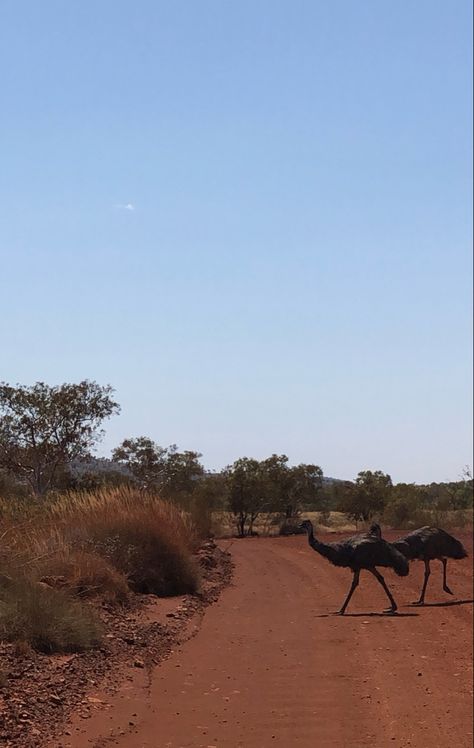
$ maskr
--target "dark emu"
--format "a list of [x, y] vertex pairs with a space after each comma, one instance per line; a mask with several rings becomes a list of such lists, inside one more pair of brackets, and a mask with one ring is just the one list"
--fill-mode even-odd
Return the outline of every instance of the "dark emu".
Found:
[[408, 560], [422, 560], [425, 565], [424, 580], [419, 600], [414, 605], [424, 605], [426, 589], [430, 573], [430, 561], [436, 559], [442, 561], [443, 571], [443, 590], [449, 594], [453, 594], [447, 583], [447, 559], [463, 559], [469, 555], [461, 542], [442, 529], [429, 526], [425, 526], [402, 537], [393, 542], [393, 546]]
[[309, 544], [311, 548], [327, 559], [334, 565], [351, 569], [353, 573], [353, 580], [348, 594], [338, 614], [343, 615], [354, 592], [359, 583], [360, 570], [367, 570], [376, 578], [383, 588], [392, 606], [385, 612], [395, 614], [398, 606], [377, 567], [390, 567], [400, 576], [408, 575], [409, 565], [405, 556], [391, 544], [383, 540], [373, 528], [367, 533], [354, 536], [341, 542], [323, 543], [315, 537], [312, 524], [308, 519], [299, 526], [307, 531]]

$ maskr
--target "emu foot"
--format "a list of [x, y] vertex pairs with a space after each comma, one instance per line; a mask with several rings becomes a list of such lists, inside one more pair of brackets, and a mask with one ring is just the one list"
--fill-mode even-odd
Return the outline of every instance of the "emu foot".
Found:
[[447, 585], [445, 586], [443, 586], [443, 590], [447, 593], [451, 595], [455, 595], [454, 594]]
[[410, 605], [415, 606], [420, 606], [418, 607], [424, 606], [425, 603], [424, 600], [420, 600], [410, 603]]
[[391, 607], [383, 610], [383, 613], [387, 615], [397, 615], [397, 607]]

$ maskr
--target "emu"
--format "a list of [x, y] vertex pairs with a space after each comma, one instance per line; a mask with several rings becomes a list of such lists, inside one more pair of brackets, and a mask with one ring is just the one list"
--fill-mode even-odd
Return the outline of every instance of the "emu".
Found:
[[386, 612], [395, 614], [397, 605], [383, 577], [376, 567], [392, 567], [399, 576], [406, 576], [409, 571], [409, 564], [405, 557], [389, 543], [377, 536], [377, 532], [372, 530], [365, 534], [357, 535], [338, 543], [323, 543], [315, 537], [312, 524], [308, 519], [299, 526], [307, 532], [309, 545], [314, 550], [329, 560], [333, 565], [349, 568], [353, 571], [353, 580], [347, 596], [338, 614], [343, 615], [354, 592], [359, 583], [360, 570], [364, 569], [370, 572], [382, 586], [392, 606]]
[[419, 600], [414, 605], [424, 605], [425, 595], [430, 572], [430, 560], [438, 559], [442, 562], [443, 570], [443, 590], [452, 596], [453, 593], [447, 584], [447, 559], [462, 559], [468, 556], [467, 552], [461, 542], [440, 528], [425, 526], [410, 533], [394, 541], [393, 545], [408, 561], [415, 560], [423, 560], [425, 565], [424, 580]]

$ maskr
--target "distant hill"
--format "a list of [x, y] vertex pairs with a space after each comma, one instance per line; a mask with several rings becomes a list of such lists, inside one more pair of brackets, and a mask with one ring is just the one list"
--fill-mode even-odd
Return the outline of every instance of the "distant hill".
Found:
[[72, 476], [76, 478], [80, 478], [88, 474], [101, 474], [118, 473], [128, 478], [133, 478], [133, 475], [127, 466], [113, 461], [108, 458], [98, 458], [91, 456], [84, 459], [78, 459], [74, 460], [69, 463], [69, 470]]

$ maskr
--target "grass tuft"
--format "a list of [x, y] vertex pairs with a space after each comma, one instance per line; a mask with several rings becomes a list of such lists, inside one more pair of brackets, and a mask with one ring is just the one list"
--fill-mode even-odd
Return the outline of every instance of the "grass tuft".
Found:
[[38, 651], [46, 653], [61, 652], [78, 652], [98, 645], [101, 637], [100, 625], [89, 608], [80, 604], [64, 593], [26, 579], [21, 579], [0, 591], [0, 638], [6, 641], [23, 643]]
[[40, 566], [44, 570], [39, 579], [56, 588], [66, 590], [72, 594], [81, 598], [94, 598], [99, 597], [110, 603], [126, 604], [129, 596], [129, 589], [126, 577], [121, 573], [105, 558], [96, 553], [80, 549], [75, 549], [66, 546]]
[[112, 509], [107, 501], [94, 507], [94, 512], [81, 514], [81, 529], [86, 547], [105, 558], [116, 569], [125, 575], [131, 588], [136, 591], [164, 596], [192, 593], [198, 589], [199, 583], [198, 569], [192, 558], [192, 552], [196, 543], [196, 536], [184, 513], [178, 509], [156, 498], [144, 496], [138, 492], [123, 489], [116, 492]]

